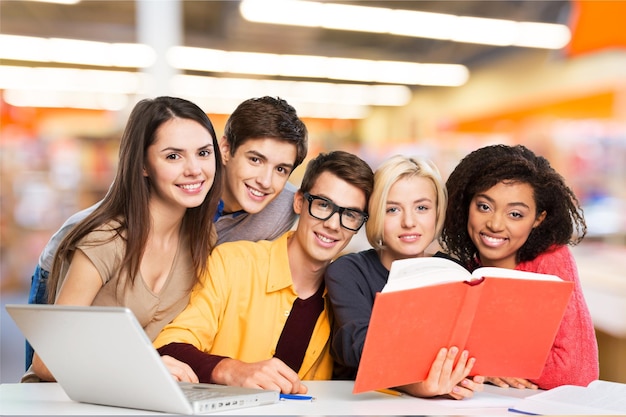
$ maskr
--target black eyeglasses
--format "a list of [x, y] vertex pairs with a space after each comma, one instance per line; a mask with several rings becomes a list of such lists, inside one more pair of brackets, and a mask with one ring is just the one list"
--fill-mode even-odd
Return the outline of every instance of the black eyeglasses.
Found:
[[345, 228], [352, 231], [358, 231], [368, 219], [368, 214], [359, 210], [342, 207], [337, 205], [329, 199], [320, 196], [312, 195], [307, 192], [303, 194], [309, 203], [309, 214], [313, 217], [319, 220], [327, 220], [332, 217], [335, 213], [339, 212], [340, 225]]

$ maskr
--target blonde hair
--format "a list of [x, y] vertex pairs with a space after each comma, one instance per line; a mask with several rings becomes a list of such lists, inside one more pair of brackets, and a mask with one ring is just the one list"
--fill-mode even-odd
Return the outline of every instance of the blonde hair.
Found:
[[398, 180], [407, 178], [420, 177], [430, 179], [435, 189], [437, 198], [436, 205], [436, 224], [435, 239], [439, 236], [444, 222], [447, 203], [447, 191], [438, 169], [432, 161], [423, 158], [395, 155], [383, 162], [375, 172], [374, 181], [374, 188], [369, 201], [369, 218], [366, 224], [366, 233], [368, 241], [373, 248], [378, 250], [383, 248], [383, 238], [387, 199], [391, 188]]

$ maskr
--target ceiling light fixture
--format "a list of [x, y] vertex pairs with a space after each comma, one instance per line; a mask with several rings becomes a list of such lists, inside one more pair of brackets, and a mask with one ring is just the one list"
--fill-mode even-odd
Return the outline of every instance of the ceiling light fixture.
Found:
[[[292, 55], [228, 51], [212, 49], [178, 46], [170, 48], [167, 54], [167, 60], [172, 67], [183, 70], [191, 70], [208, 72], [305, 78], [316, 78], [373, 83], [440, 86], [459, 86], [465, 84], [469, 77], [469, 71], [465, 66], [454, 64], [434, 64], [394, 61], [378, 61], [335, 57]], [[110, 43], [80, 40], [9, 35], [0, 35], [0, 59], [36, 62], [46, 62], [107, 67], [136, 68], [149, 68], [156, 60], [156, 53], [150, 46], [142, 44]]]
[[118, 43], [110, 43], [72, 39], [50, 38], [10, 35], [0, 35], [0, 58], [20, 61], [47, 62], [111, 67], [148, 68], [156, 62], [156, 53], [150, 46], [142, 44]]
[[81, 0], [29, 0], [27, 1], [37, 2], [48, 3], [61, 4], [68, 5], [72, 5], [80, 3]]
[[62, 68], [7, 66], [0, 66], [0, 89], [36, 90], [41, 91], [65, 91], [91, 93], [106, 92], [120, 94], [135, 94], [147, 91], [144, 74], [134, 72], [97, 70], [69, 68]]
[[124, 110], [130, 103], [129, 95], [108, 93], [95, 93], [60, 91], [24, 90], [5, 90], [3, 94], [4, 101], [9, 104], [16, 107], [58, 108], [118, 111]]
[[255, 22], [354, 31], [358, 31], [445, 40], [466, 43], [472, 43], [502, 46], [512, 46], [551, 49], [560, 49], [567, 45], [571, 38], [571, 33], [567, 25], [481, 18], [407, 10], [371, 7], [356, 5], [326, 3], [298, 0], [242, 0], [240, 4], [240, 13], [247, 20]]
[[334, 57], [295, 55], [285, 55], [217, 50], [211, 49], [176, 46], [168, 50], [167, 59], [170, 65], [181, 70], [193, 70], [219, 73], [223, 72], [241, 74], [330, 79], [374, 83], [443, 86], [461, 86], [469, 79], [469, 71], [465, 66], [454, 64], [426, 64], [396, 61], [379, 61]]
[[[411, 100], [411, 90], [405, 85], [373, 85], [267, 80], [181, 75], [175, 75], [171, 81], [170, 89], [172, 94], [194, 101], [209, 113], [229, 114], [242, 101], [249, 98], [267, 95], [283, 97], [295, 106], [302, 117], [317, 117], [343, 119], [356, 119], [366, 117], [371, 106], [404, 106]], [[0, 88], [7, 103], [15, 106], [28, 107], [58, 107], [118, 110], [131, 101], [131, 97], [146, 95], [153, 81], [151, 75], [137, 72], [36, 67], [0, 66]]]
[[411, 92], [408, 87], [400, 85], [373, 85], [291, 81], [243, 79], [237, 78], [220, 78], [203, 76], [175, 75], [171, 82], [171, 89], [181, 95], [186, 96], [200, 96], [215, 99], [229, 99], [233, 98], [241, 101], [247, 98], [269, 95], [283, 97], [289, 101], [296, 100], [303, 102], [322, 104], [352, 105], [359, 104], [367, 106], [404, 106], [411, 100]]

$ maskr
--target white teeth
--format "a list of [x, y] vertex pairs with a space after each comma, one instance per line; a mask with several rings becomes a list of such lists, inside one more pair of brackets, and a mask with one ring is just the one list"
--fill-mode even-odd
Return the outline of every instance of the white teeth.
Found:
[[188, 184], [180, 185], [181, 188], [188, 190], [194, 190], [199, 188], [203, 185], [201, 183], [197, 183], [195, 184]]
[[320, 240], [326, 243], [332, 243], [334, 240], [318, 234], [319, 235], [317, 235]]
[[482, 236], [486, 239], [485, 240], [495, 243], [498, 243], [503, 241], [506, 239], [501, 238], [497, 238], [485, 235]]
[[251, 194], [255, 196], [260, 197], [264, 196], [264, 193], [261, 192], [257, 190], [250, 188], [249, 189]]

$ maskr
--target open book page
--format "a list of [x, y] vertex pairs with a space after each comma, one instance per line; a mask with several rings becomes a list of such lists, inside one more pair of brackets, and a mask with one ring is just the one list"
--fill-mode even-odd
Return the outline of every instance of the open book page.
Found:
[[413, 258], [397, 260], [392, 263], [388, 280], [382, 292], [387, 292], [427, 286], [448, 282], [463, 281], [471, 279], [471, 274], [465, 268], [453, 261], [448, 259], [436, 257], [422, 257], [418, 258]]
[[528, 397], [518, 402], [512, 407], [512, 411], [541, 414], [579, 414], [609, 414], [626, 415], [626, 384], [614, 382], [596, 380], [585, 387], [566, 385]]
[[553, 275], [529, 272], [505, 268], [491, 267], [482, 267], [475, 270], [472, 274], [472, 279], [479, 279], [484, 277], [503, 278], [530, 279], [556, 281], [562, 281], [562, 279], [557, 276]]
[[456, 262], [448, 259], [436, 257], [420, 257], [393, 261], [388, 280], [382, 292], [388, 292], [428, 286], [450, 282], [477, 280], [484, 277], [495, 278], [507, 278], [561, 281], [558, 276], [516, 270], [512, 269], [492, 267], [482, 267], [475, 270], [472, 274]]

